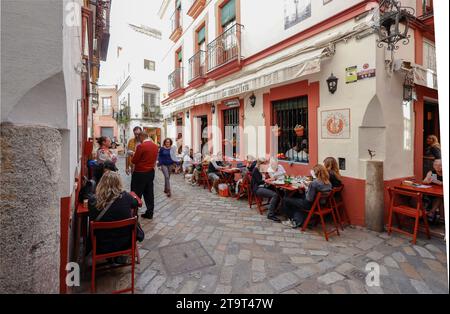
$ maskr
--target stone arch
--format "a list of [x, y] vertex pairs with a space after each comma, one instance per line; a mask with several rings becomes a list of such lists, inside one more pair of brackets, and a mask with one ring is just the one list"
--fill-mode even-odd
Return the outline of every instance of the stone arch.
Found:
[[375, 151], [375, 159], [380, 160], [385, 160], [386, 144], [386, 127], [382, 107], [378, 97], [375, 95], [368, 104], [360, 127], [359, 128], [359, 159], [366, 159], [370, 158], [368, 151], [369, 149]]
[[66, 129], [68, 124], [67, 117], [67, 102], [64, 75], [61, 71], [42, 81], [29, 90], [17, 103], [12, 109], [9, 114], [7, 120], [15, 124], [22, 125], [38, 125], [52, 127], [59, 129]]

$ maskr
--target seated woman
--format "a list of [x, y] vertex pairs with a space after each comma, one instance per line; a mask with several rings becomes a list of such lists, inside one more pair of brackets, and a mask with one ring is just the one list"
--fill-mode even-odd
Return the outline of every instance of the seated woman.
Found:
[[211, 159], [211, 161], [208, 166], [208, 177], [211, 181], [212, 179], [213, 185], [211, 191], [214, 195], [218, 193], [218, 186], [221, 178], [220, 174], [220, 170], [224, 168], [225, 166], [224, 162], [220, 153], [219, 152], [216, 156]]
[[275, 180], [280, 179], [284, 179], [286, 172], [284, 168], [281, 164], [279, 164], [277, 159], [273, 158], [271, 158], [268, 170], [269, 177]]
[[[427, 173], [426, 177], [423, 181], [424, 184], [428, 184], [443, 185], [442, 166], [442, 162], [440, 159], [436, 159], [433, 163], [433, 169]], [[443, 207], [443, 199], [438, 197], [433, 197], [427, 196], [423, 198], [425, 202], [431, 203], [431, 207], [428, 207], [428, 214], [430, 222], [435, 223], [438, 219], [440, 215], [440, 212]]]
[[201, 162], [197, 164], [193, 171], [193, 175], [191, 180], [191, 184], [194, 185], [195, 185], [199, 182], [200, 176], [202, 172], [203, 167], [209, 165], [211, 159], [209, 155], [206, 155], [203, 160], [202, 162], [201, 159], [201, 154], [196, 154], [195, 159], [201, 161]]
[[324, 161], [323, 163], [329, 174], [329, 178], [333, 188], [342, 186], [342, 178], [340, 174], [338, 164], [335, 158], [331, 157], [327, 157]]
[[324, 166], [320, 165], [316, 165], [313, 169], [314, 174], [316, 178], [307, 188], [306, 194], [302, 195], [299, 197], [285, 197], [282, 202], [282, 211], [291, 219], [286, 223], [282, 223], [291, 227], [296, 228], [301, 227], [304, 221], [305, 217], [304, 211], [310, 211], [313, 204], [316, 196], [318, 192], [329, 192], [332, 190], [332, 186], [330, 182], [329, 175], [327, 170]]
[[248, 173], [252, 173], [254, 168], [255, 168], [257, 162], [255, 158], [256, 157], [250, 156], [252, 155], [247, 155], [246, 160], [246, 165], [241, 167], [238, 166], [241, 172], [241, 178], [237, 181], [235, 194], [236, 193], [237, 195], [239, 192], [240, 187], [242, 184]]
[[273, 221], [278, 222], [282, 221], [275, 215], [275, 211], [277, 208], [280, 201], [278, 194], [274, 191], [266, 187], [263, 177], [260, 170], [262, 165], [267, 164], [267, 161], [264, 159], [259, 159], [257, 162], [255, 167], [252, 172], [251, 187], [252, 191], [257, 197], [262, 198], [269, 198], [270, 202], [268, 210], [268, 214], [267, 218]]
[[[122, 182], [119, 174], [112, 171], [106, 171], [97, 186], [95, 195], [89, 199], [89, 216], [92, 221], [107, 222], [113, 222], [128, 219], [133, 217], [133, 209], [138, 208], [138, 201], [128, 193], [123, 190]], [[96, 234], [97, 238], [97, 254], [104, 254], [128, 249], [131, 245], [131, 232], [127, 227], [122, 229], [106, 230], [98, 230]]]
[[193, 160], [191, 154], [190, 155], [190, 150], [188, 146], [185, 146], [183, 150], [182, 161], [182, 166], [183, 174], [191, 174], [193, 169]]

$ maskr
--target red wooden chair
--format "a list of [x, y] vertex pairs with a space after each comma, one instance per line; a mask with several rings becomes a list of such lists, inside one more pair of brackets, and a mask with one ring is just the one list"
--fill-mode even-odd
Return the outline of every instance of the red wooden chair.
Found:
[[[136, 248], [136, 232], [137, 216], [129, 219], [113, 222], [100, 222], [90, 221], [90, 227], [92, 246], [92, 262], [91, 285], [91, 292], [95, 293], [96, 289], [95, 284], [95, 278], [96, 274], [97, 262], [110, 258], [128, 255], [131, 257], [131, 263], [126, 265], [119, 266], [119, 267], [130, 266], [131, 264], [131, 286], [132, 287], [112, 292], [113, 293], [119, 293], [130, 292], [134, 294], [134, 278], [135, 270]], [[130, 231], [132, 235], [131, 240], [131, 245], [129, 249], [120, 251], [103, 254], [97, 254], [97, 245], [96, 230], [109, 230], [113, 229], [124, 228], [125, 227], [130, 227]]]
[[207, 165], [204, 165], [203, 164], [201, 173], [200, 173], [198, 182], [199, 186], [203, 186], [204, 190], [206, 188], [208, 188], [209, 192], [211, 189], [211, 184], [207, 173], [208, 167]]
[[243, 197], [247, 196], [248, 200], [249, 207], [251, 207], [251, 183], [250, 185], [251, 179], [251, 174], [249, 173], [247, 173], [242, 179], [241, 185], [240, 185], [238, 193], [236, 195], [236, 199], [238, 200]]
[[263, 208], [269, 204], [269, 202], [264, 203], [262, 198], [258, 197], [252, 190], [251, 177], [250, 175], [249, 190], [249, 207], [252, 208], [252, 205], [256, 204], [258, 212], [262, 215], [264, 214], [265, 208]]
[[344, 187], [344, 184], [339, 187], [333, 188], [332, 195], [332, 204], [336, 214], [338, 223], [342, 230], [343, 232], [344, 228], [344, 223], [347, 223], [347, 225], [351, 225], [351, 223], [342, 195]]
[[[416, 244], [417, 235], [419, 230], [420, 219], [422, 218], [428, 239], [430, 239], [430, 232], [426, 213], [423, 207], [421, 193], [414, 193], [392, 188], [388, 188], [390, 199], [388, 226], [388, 234], [390, 235], [393, 231], [412, 236], [412, 243]], [[401, 215], [414, 218], [414, 225], [412, 234], [402, 229], [399, 215]], [[392, 227], [393, 215], [395, 215], [398, 223], [398, 228]], [[409, 205], [411, 201], [415, 202], [416, 206], [412, 207]]]
[[[316, 196], [310, 211], [309, 210], [308, 215], [302, 226], [301, 231], [305, 231], [309, 223], [313, 216], [320, 218], [322, 228], [326, 241], [330, 240], [329, 239], [329, 235], [336, 232], [338, 236], [340, 235], [334, 208], [332, 204], [333, 192], [326, 193], [318, 192]], [[326, 226], [324, 217], [329, 214], [331, 214], [335, 228], [328, 230]], [[322, 201], [323, 205], [320, 205]]]
[[[138, 217], [138, 209], [142, 207], [143, 205], [142, 199], [138, 197], [135, 193], [136, 192], [131, 191], [130, 194], [133, 198], [135, 198], [138, 203], [138, 207], [133, 209], [133, 211], [132, 213], [133, 217]], [[136, 263], [139, 264], [140, 264], [140, 256], [139, 249], [137, 249], [136, 252]]]

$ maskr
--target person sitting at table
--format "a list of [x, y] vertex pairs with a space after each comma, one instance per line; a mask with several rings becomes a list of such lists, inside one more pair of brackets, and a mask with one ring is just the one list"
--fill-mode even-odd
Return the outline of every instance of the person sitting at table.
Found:
[[333, 188], [342, 186], [342, 178], [340, 174], [338, 164], [335, 158], [333, 157], [327, 157], [323, 162], [323, 163], [329, 174], [329, 178]]
[[299, 161], [299, 158], [300, 148], [298, 144], [297, 144], [294, 146], [285, 153], [286, 158], [291, 161]]
[[301, 227], [304, 221], [305, 217], [304, 211], [310, 211], [313, 204], [316, 196], [318, 192], [329, 192], [333, 189], [329, 178], [329, 174], [326, 168], [322, 165], [319, 164], [313, 167], [313, 172], [316, 178], [315, 180], [308, 185], [306, 193], [299, 196], [287, 197], [283, 198], [282, 203], [282, 211], [288, 216], [290, 220], [282, 223], [293, 228], [297, 228]]
[[[428, 212], [429, 222], [435, 223], [439, 218], [441, 209], [443, 208], [443, 199], [439, 197], [424, 196], [424, 203], [432, 204], [429, 206], [425, 206]], [[433, 184], [443, 186], [442, 165], [442, 159], [436, 159], [433, 163], [433, 170], [429, 171], [423, 181], [424, 184]]]
[[[105, 172], [97, 186], [95, 194], [90, 198], [88, 203], [89, 211], [89, 217], [92, 221], [105, 222], [113, 222], [132, 218], [134, 209], [138, 207], [138, 201], [124, 190], [120, 175], [116, 172], [112, 171]], [[111, 230], [98, 230], [96, 234], [97, 240], [97, 254], [104, 254], [128, 249], [131, 245], [131, 239], [132, 235], [129, 229], [122, 228]], [[120, 259], [115, 259], [114, 262], [119, 263], [127, 262]]]
[[280, 201], [279, 195], [274, 191], [268, 188], [265, 183], [263, 176], [261, 172], [261, 166], [262, 166], [268, 163], [264, 158], [260, 158], [257, 162], [252, 172], [251, 187], [253, 194], [260, 198], [266, 198], [270, 199], [267, 218], [275, 222], [281, 222], [281, 220], [275, 215], [275, 211], [277, 208]]
[[193, 171], [193, 175], [191, 179], [191, 183], [193, 186], [197, 184], [198, 184], [200, 177], [201, 174], [204, 166], [209, 166], [211, 159], [209, 155], [204, 156], [203, 160], [201, 160], [201, 153], [199, 153], [193, 158], [198, 158], [198, 155], [200, 155], [200, 157], [199, 161], [195, 167]]
[[185, 146], [183, 150], [182, 161], [182, 167], [183, 173], [184, 175], [189, 174], [191, 174], [193, 170], [193, 160], [190, 154], [190, 150], [188, 146]]
[[241, 178], [237, 181], [236, 186], [236, 194], [240, 193], [239, 192], [240, 187], [242, 184], [248, 173], [250, 173], [251, 174], [257, 162], [256, 158], [250, 155], [247, 155], [246, 158], [246, 165], [241, 167], [239, 165], [238, 167], [240, 170], [241, 174]]
[[219, 153], [217, 155], [213, 157], [209, 163], [208, 168], [208, 179], [209, 179], [213, 182], [211, 190], [211, 193], [216, 194], [218, 193], [218, 186], [220, 182], [221, 177], [220, 172], [221, 169], [225, 168], [225, 164], [223, 160], [222, 155], [223, 154]]
[[270, 160], [269, 167], [267, 171], [270, 177], [271, 178], [276, 180], [280, 179], [284, 179], [286, 172], [283, 166], [280, 164], [279, 163], [277, 159], [272, 157]]
[[299, 160], [299, 162], [308, 163], [309, 161], [309, 153], [308, 149], [307, 144], [302, 144], [301, 146], [301, 150], [298, 156]]

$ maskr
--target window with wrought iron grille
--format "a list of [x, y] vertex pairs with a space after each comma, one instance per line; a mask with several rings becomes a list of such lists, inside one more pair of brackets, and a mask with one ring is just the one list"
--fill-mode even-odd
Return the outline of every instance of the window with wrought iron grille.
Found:
[[309, 154], [308, 101], [307, 96], [272, 102], [273, 114], [273, 132], [278, 141], [278, 150], [277, 155], [278, 159], [294, 162], [305, 163], [309, 163]]
[[227, 157], [236, 158], [239, 152], [239, 108], [231, 108], [233, 109], [223, 110], [223, 122], [224, 128], [223, 133], [224, 137], [223, 146], [223, 154]]

